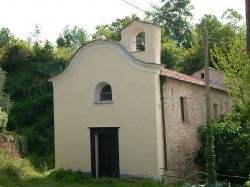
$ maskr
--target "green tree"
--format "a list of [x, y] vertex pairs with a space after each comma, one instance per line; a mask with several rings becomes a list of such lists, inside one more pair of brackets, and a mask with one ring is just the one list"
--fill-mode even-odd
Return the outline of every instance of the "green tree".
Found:
[[200, 41], [198, 42], [202, 42], [202, 40], [204, 32], [205, 30], [208, 34], [208, 38], [210, 39], [212, 38], [214, 42], [220, 42], [224, 34], [222, 31], [223, 31], [223, 25], [221, 21], [214, 15], [210, 14], [210, 15], [205, 14], [202, 18], [200, 22], [199, 23], [195, 25], [195, 31], [198, 35]]
[[[112, 40], [115, 41], [115, 36], [113, 34], [109, 25], [99, 25], [96, 27], [96, 31], [93, 35], [92, 33], [92, 38], [95, 39], [98, 37], [96, 36], [102, 36], [100, 35], [106, 36], [104, 37], [108, 40]], [[116, 33], [115, 34], [116, 36]]]
[[27, 38], [27, 42], [30, 47], [35, 44], [38, 43], [36, 44], [40, 44], [42, 43], [41, 38], [41, 29], [38, 24], [37, 26], [36, 24], [34, 31], [30, 33], [29, 32], [30, 36]]
[[183, 52], [184, 54], [185, 49], [178, 47], [175, 41], [169, 38], [165, 38], [161, 43], [161, 63], [165, 65], [166, 68], [179, 71], [179, 65], [183, 63], [184, 57]]
[[121, 40], [121, 36], [120, 33], [121, 29], [122, 29], [128, 25], [133, 21], [135, 20], [139, 20], [139, 17], [135, 14], [134, 14], [130, 16], [125, 16], [125, 17], [120, 19], [116, 19], [115, 21], [110, 24], [102, 25], [98, 25], [96, 28], [96, 32], [91, 37], [95, 39], [98, 35], [104, 35], [108, 40], [117, 41], [117, 42]]
[[243, 20], [243, 16], [241, 14], [234, 10], [229, 8], [230, 9], [228, 9], [223, 13], [222, 18], [223, 20], [227, 21], [227, 24], [229, 24], [233, 26], [235, 28], [240, 28], [242, 25]]
[[[47, 155], [53, 153], [53, 105], [52, 86], [47, 80], [64, 69], [66, 60], [62, 58], [58, 59], [56, 55], [57, 51], [48, 41], [46, 42], [36, 43], [32, 46], [29, 46], [27, 42], [18, 41], [6, 47], [3, 56], [0, 60], [2, 67], [8, 74], [5, 89], [13, 102], [13, 106], [9, 113], [9, 118], [7, 126], [8, 130], [14, 131], [19, 134], [28, 137], [28, 154], [35, 154], [41, 156]], [[44, 45], [40, 44], [44, 43]]]
[[5, 48], [4, 51], [3, 55], [1, 59], [1, 65], [3, 69], [9, 73], [10, 72], [16, 70], [22, 71], [22, 70], [27, 64], [31, 59], [32, 55], [31, 51], [24, 41], [17, 41]]
[[[239, 103], [234, 104], [232, 112], [226, 114], [222, 117], [220, 121], [214, 121], [212, 125], [212, 130], [214, 133], [214, 149], [216, 156], [216, 164], [215, 168], [217, 173], [223, 175], [231, 175], [238, 176], [247, 177], [249, 173], [250, 161], [250, 141], [249, 143], [250, 135], [250, 118], [249, 114], [250, 110], [249, 104], [247, 107]], [[218, 175], [218, 180], [227, 180], [233, 183], [237, 184], [241, 183], [242, 185], [245, 181], [244, 179], [227, 177]], [[204, 152], [206, 148], [203, 147], [198, 154], [198, 162], [203, 168], [205, 161]], [[206, 136], [208, 132], [208, 130], [205, 126], [200, 129], [201, 139], [204, 145], [205, 145]]]
[[183, 55], [183, 60], [178, 64], [178, 68], [176, 70], [185, 74], [191, 75], [194, 72], [200, 69], [204, 66], [204, 56], [203, 43], [200, 42], [198, 37], [196, 33], [193, 33], [193, 44], [192, 48], [184, 49], [183, 50], [182, 57]]
[[[241, 21], [241, 16], [236, 12], [230, 9], [223, 14], [223, 22], [219, 20], [220, 19], [213, 15], [204, 15], [199, 23], [196, 24], [193, 31], [192, 35], [193, 42], [192, 48], [187, 49], [185, 52], [185, 59], [180, 66], [180, 71], [187, 74], [191, 74], [195, 71], [203, 67], [204, 65], [204, 53], [203, 34], [205, 30], [208, 34], [209, 46], [210, 51], [214, 51], [212, 50], [219, 45], [224, 47], [225, 53], [229, 48], [228, 46], [230, 41], [234, 38], [239, 38], [243, 40], [245, 39], [245, 25]], [[211, 53], [209, 56], [209, 66], [216, 68], [213, 62], [212, 64]]]
[[[224, 37], [224, 27], [222, 22], [214, 15], [210, 14], [211, 15], [204, 15], [199, 23], [195, 25], [195, 30], [194, 28], [196, 43], [196, 56], [198, 56], [197, 61], [192, 63], [197, 64], [195, 63], [199, 64], [199, 67], [203, 67], [204, 65], [204, 43], [203, 41], [204, 33], [207, 32], [209, 41], [209, 48], [211, 51], [214, 47], [216, 43], [222, 43], [226, 40], [222, 37]], [[209, 65], [210, 67], [214, 67], [213, 63], [211, 63], [211, 60], [209, 55]]]
[[154, 23], [159, 25], [163, 27], [165, 31], [165, 34], [177, 42], [178, 46], [182, 46], [186, 48], [190, 48], [192, 45], [192, 29], [191, 20], [193, 16], [192, 13], [193, 7], [191, 4], [191, 0], [161, 0], [162, 4], [163, 5], [159, 7], [157, 6], [153, 6], [153, 10], [150, 14], [149, 18], [146, 18], [152, 21]]
[[77, 27], [79, 26], [73, 26], [75, 27], [71, 28], [68, 26], [66, 26], [63, 30], [62, 32], [56, 41], [58, 47], [62, 47], [71, 48], [75, 49], [75, 50], [84, 44], [88, 41], [88, 35], [86, 31], [82, 28]]
[[232, 9], [228, 9], [223, 13], [221, 22], [216, 16], [211, 14], [207, 15], [208, 14], [204, 15], [199, 23], [195, 25], [195, 31], [197, 34], [200, 41], [201, 42], [202, 40], [204, 31], [208, 32], [208, 38], [211, 42], [210, 44], [210, 48], [212, 48], [216, 45], [213, 43], [225, 43], [227, 44], [230, 39], [233, 38], [238, 37], [245, 34], [244, 29], [245, 31], [245, 26], [242, 21], [243, 17], [237, 12]]
[[214, 48], [212, 51], [212, 59], [217, 69], [221, 70], [223, 73], [225, 77], [224, 84], [227, 86], [229, 94], [233, 96], [246, 106], [250, 103], [250, 62], [246, 49], [245, 41], [239, 40], [241, 39], [234, 38], [234, 39], [230, 41], [229, 45], [227, 50], [224, 49], [224, 46]]
[[0, 28], [0, 48], [2, 47], [7, 43], [13, 38], [13, 35], [8, 28], [2, 27], [4, 28]]
[[37, 42], [33, 45], [32, 50], [34, 54], [32, 60], [36, 62], [44, 62], [53, 61], [54, 57], [54, 48], [51, 43], [47, 40], [46, 40], [44, 45], [43, 46]]

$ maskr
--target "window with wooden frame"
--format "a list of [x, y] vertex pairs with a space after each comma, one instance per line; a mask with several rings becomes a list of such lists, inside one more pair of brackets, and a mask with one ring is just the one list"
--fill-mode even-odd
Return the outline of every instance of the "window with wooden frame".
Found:
[[188, 112], [187, 97], [180, 97], [180, 101], [181, 113], [182, 122], [187, 122], [185, 123], [189, 122], [188, 113]]

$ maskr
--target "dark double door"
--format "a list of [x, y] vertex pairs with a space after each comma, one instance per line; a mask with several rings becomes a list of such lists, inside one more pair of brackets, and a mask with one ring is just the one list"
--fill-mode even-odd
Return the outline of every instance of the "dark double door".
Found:
[[118, 137], [118, 128], [91, 128], [91, 158], [92, 176], [97, 177], [111, 177], [118, 178], [120, 174], [119, 173], [119, 158]]

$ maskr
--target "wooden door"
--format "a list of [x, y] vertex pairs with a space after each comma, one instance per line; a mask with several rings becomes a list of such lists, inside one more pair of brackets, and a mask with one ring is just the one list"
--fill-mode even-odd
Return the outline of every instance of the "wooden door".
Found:
[[102, 177], [108, 177], [119, 178], [120, 173], [119, 172], [119, 157], [118, 136], [118, 128], [94, 128], [92, 129], [91, 130], [91, 158], [92, 172], [92, 176], [97, 177], [95, 176]]
[[117, 165], [118, 165], [117, 145], [116, 144], [115, 134], [110, 134], [104, 133], [106, 134], [98, 134], [98, 153], [99, 173], [99, 177], [118, 177]]

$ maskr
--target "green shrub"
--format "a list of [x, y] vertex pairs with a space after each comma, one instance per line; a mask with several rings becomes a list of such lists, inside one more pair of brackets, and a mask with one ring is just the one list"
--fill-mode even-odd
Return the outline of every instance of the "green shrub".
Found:
[[[226, 175], [231, 175], [238, 176], [247, 177], [249, 173], [250, 163], [250, 132], [249, 113], [248, 109], [240, 105], [236, 105], [233, 107], [233, 111], [223, 116], [221, 120], [213, 123], [212, 125], [214, 133], [214, 143], [216, 159], [216, 173]], [[204, 154], [204, 146], [198, 154], [197, 160], [200, 165], [204, 168], [205, 159]], [[243, 184], [245, 181], [239, 178], [235, 178], [221, 177], [219, 174], [217, 179], [228, 180], [233, 183], [239, 183]], [[201, 127], [200, 131], [201, 137], [202, 142], [205, 143], [205, 139], [207, 131], [206, 127]]]
[[0, 186], [11, 187], [21, 187], [19, 186], [32, 187], [36, 186], [38, 187], [51, 186], [55, 187], [68, 186], [96, 187], [168, 187], [176, 187], [180, 186], [187, 187], [191, 185], [175, 184], [167, 184], [162, 181], [154, 181], [150, 179], [138, 180], [113, 179], [111, 178], [102, 178], [96, 179], [92, 177], [86, 176], [80, 171], [74, 172], [70, 170], [47, 171], [40, 173], [35, 170], [30, 163], [29, 160], [20, 158], [19, 156], [10, 154], [1, 150], [0, 153]]
[[54, 169], [55, 165], [54, 159], [54, 155], [41, 156], [39, 155], [29, 155], [28, 157], [30, 161], [35, 168], [37, 170], [41, 172], [44, 172], [49, 170]]
[[0, 106], [0, 132], [5, 130], [7, 126], [8, 118], [8, 116], [6, 112], [2, 111], [2, 110]]
[[59, 170], [58, 170], [52, 173], [51, 176], [56, 179], [61, 181], [70, 182], [78, 182], [84, 179], [85, 178], [83, 174], [81, 172], [77, 171], [78, 172], [74, 172], [71, 170], [65, 170], [61, 169]]
[[248, 180], [245, 184], [245, 186], [250, 187], [250, 173], [249, 176]]
[[32, 172], [33, 173], [35, 171], [31, 165], [29, 161], [21, 158], [17, 155], [14, 155], [1, 150], [0, 157], [0, 171], [1, 175], [3, 173], [10, 179], [15, 181], [19, 181], [21, 180], [30, 178]]
[[27, 154], [27, 146], [28, 138], [25, 136], [17, 135], [16, 138], [18, 141], [20, 146], [20, 150], [23, 157], [24, 156]]

